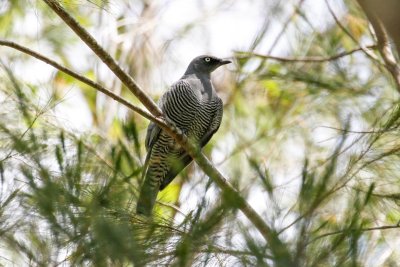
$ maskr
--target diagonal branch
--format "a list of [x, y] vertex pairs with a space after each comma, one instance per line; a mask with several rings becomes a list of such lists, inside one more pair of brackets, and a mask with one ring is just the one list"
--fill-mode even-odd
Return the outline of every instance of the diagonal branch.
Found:
[[115, 94], [101, 85], [81, 75], [66, 67], [61, 65], [53, 60], [45, 56], [26, 47], [20, 45], [14, 42], [9, 41], [0, 39], [0, 45], [9, 47], [17, 50], [31, 56], [36, 58], [50, 65], [64, 73], [69, 75], [80, 81], [101, 92], [134, 111], [146, 118], [158, 124], [165, 122], [155, 117], [147, 111], [130, 103], [126, 100], [119, 96]]
[[160, 109], [151, 98], [147, 96], [131, 76], [126, 73], [118, 64], [98, 43], [74, 18], [70, 16], [66, 10], [55, 0], [43, 0], [81, 39], [106, 65], [120, 80], [124, 84], [146, 107], [152, 114], [158, 117], [163, 115]]
[[[297, 266], [297, 263], [293, 262], [292, 258], [287, 247], [279, 238], [275, 230], [271, 228], [257, 212], [250, 206], [246, 200], [227, 180], [212, 164], [204, 155], [199, 148], [199, 147], [188, 141], [187, 137], [175, 128], [164, 123], [160, 123], [159, 125], [164, 131], [175, 139], [178, 144], [182, 146], [201, 168], [217, 185], [221, 189], [224, 200], [233, 202], [236, 208], [240, 209], [258, 230], [265, 239], [269, 245], [272, 253], [276, 260], [276, 266]], [[57, 1], [53, 0], [43, 0], [65, 22], [114, 73], [135, 95], [152, 114], [158, 117], [162, 116], [162, 112], [148, 96], [144, 93], [130, 76], [123, 71], [109, 54], [98, 44], [94, 38], [73, 19]]]

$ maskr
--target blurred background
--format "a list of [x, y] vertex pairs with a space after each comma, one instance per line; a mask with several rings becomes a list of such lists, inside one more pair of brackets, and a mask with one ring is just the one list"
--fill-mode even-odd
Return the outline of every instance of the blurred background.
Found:
[[[398, 105], [399, 81], [395, 76], [398, 58], [392, 42], [387, 47], [393, 62], [388, 61], [362, 8], [353, 0], [236, 1], [232, 0], [197, 1], [97, 0], [67, 0], [59, 2], [119, 63], [155, 101], [182, 75], [191, 59], [202, 54], [231, 58], [234, 63], [215, 71], [212, 78], [225, 107], [222, 126], [203, 151], [274, 230], [298, 266], [399, 266], [400, 190], [399, 139], [400, 109]], [[267, 244], [257, 230], [236, 207], [235, 200], [221, 197], [220, 191], [196, 164], [192, 164], [159, 195], [153, 220], [145, 220], [134, 215], [145, 154], [144, 141], [148, 121], [105, 95], [32, 57], [7, 47], [0, 46], [0, 266], [282, 266], [271, 252], [276, 244]], [[142, 105], [94, 54], [43, 1], [4, 0], [0, 2], [0, 38], [28, 47], [97, 82], [136, 105]]]

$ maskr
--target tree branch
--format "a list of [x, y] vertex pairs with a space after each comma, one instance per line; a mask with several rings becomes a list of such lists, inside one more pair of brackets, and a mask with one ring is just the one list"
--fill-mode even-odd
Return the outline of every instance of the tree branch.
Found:
[[[298, 266], [293, 261], [286, 245], [281, 241], [276, 233], [247, 202], [215, 167], [211, 163], [204, 155], [198, 147], [188, 141], [187, 137], [175, 128], [164, 123], [157, 123], [163, 130], [171, 136], [181, 145], [203, 170], [218, 186], [222, 191], [225, 200], [233, 202], [237, 208], [241, 210], [245, 215], [259, 231], [268, 243], [272, 253], [276, 260], [276, 266]], [[114, 73], [135, 95], [152, 114], [158, 117], [162, 116], [162, 112], [155, 104], [139, 87], [132, 78], [121, 69], [114, 60], [95, 40], [95, 39], [72, 18], [56, 0], [43, 0], [51, 9], [59, 15], [64, 21]], [[155, 118], [161, 121], [161, 119]]]
[[164, 116], [160, 109], [150, 97], [148, 97], [131, 76], [126, 73], [118, 64], [97, 42], [71, 15], [55, 0], [42, 0], [76, 33], [76, 34], [105, 64], [120, 80], [124, 84], [145, 106], [151, 113], [157, 117]]
[[239, 57], [243, 57], [245, 58], [253, 56], [265, 59], [270, 59], [279, 61], [287, 63], [299, 62], [310, 63], [316, 63], [333, 61], [352, 54], [356, 52], [363, 51], [366, 49], [375, 49], [378, 47], [375, 45], [371, 45], [369, 46], [356, 48], [352, 50], [343, 52], [340, 53], [332, 56], [326, 57], [321, 57], [317, 56], [313, 57], [295, 58], [289, 57], [281, 57], [268, 55], [258, 54], [260, 53], [246, 52], [240, 52], [242, 51], [237, 52], [239, 55]]
[[9, 41], [0, 39], [0, 45], [9, 47], [41, 60], [41, 61], [50, 65], [64, 73], [71, 76], [80, 81], [101, 92], [134, 111], [146, 118], [158, 124], [162, 123], [165, 124], [162, 120], [155, 117], [147, 111], [130, 103], [126, 100], [119, 96], [115, 94], [101, 85], [81, 75], [66, 67], [43, 55], [28, 48], [18, 44], [14, 42]]

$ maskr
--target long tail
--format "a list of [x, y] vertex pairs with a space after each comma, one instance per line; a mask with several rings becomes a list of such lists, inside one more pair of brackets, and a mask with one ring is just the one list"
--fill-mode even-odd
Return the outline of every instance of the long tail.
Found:
[[151, 216], [153, 208], [154, 207], [157, 196], [159, 190], [159, 186], [153, 184], [153, 179], [151, 178], [153, 175], [149, 167], [149, 161], [151, 153], [151, 150], [149, 150], [145, 160], [143, 171], [143, 174], [144, 180], [142, 184], [140, 193], [137, 204], [136, 211], [139, 215], [140, 214], [147, 216]]
[[154, 207], [157, 196], [160, 187], [156, 187], [150, 183], [150, 176], [149, 171], [146, 175], [146, 177], [141, 189], [139, 197], [137, 204], [136, 212], [139, 214], [142, 214], [146, 216], [151, 216], [153, 208]]
[[[146, 216], [150, 216], [154, 207], [158, 192], [163, 189], [175, 178], [177, 174], [189, 164], [193, 160], [190, 156], [181, 154], [181, 152], [168, 150], [161, 154], [152, 155], [152, 149], [148, 151], [143, 170], [144, 177], [136, 209], [138, 214], [142, 214]], [[150, 161], [150, 157], [154, 157], [151, 163]]]

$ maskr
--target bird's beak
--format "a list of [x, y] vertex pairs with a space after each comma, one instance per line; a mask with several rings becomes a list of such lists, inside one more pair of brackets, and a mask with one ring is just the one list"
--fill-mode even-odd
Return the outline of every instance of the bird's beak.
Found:
[[233, 63], [229, 60], [225, 59], [221, 59], [220, 64], [220, 65], [224, 65], [226, 64]]

